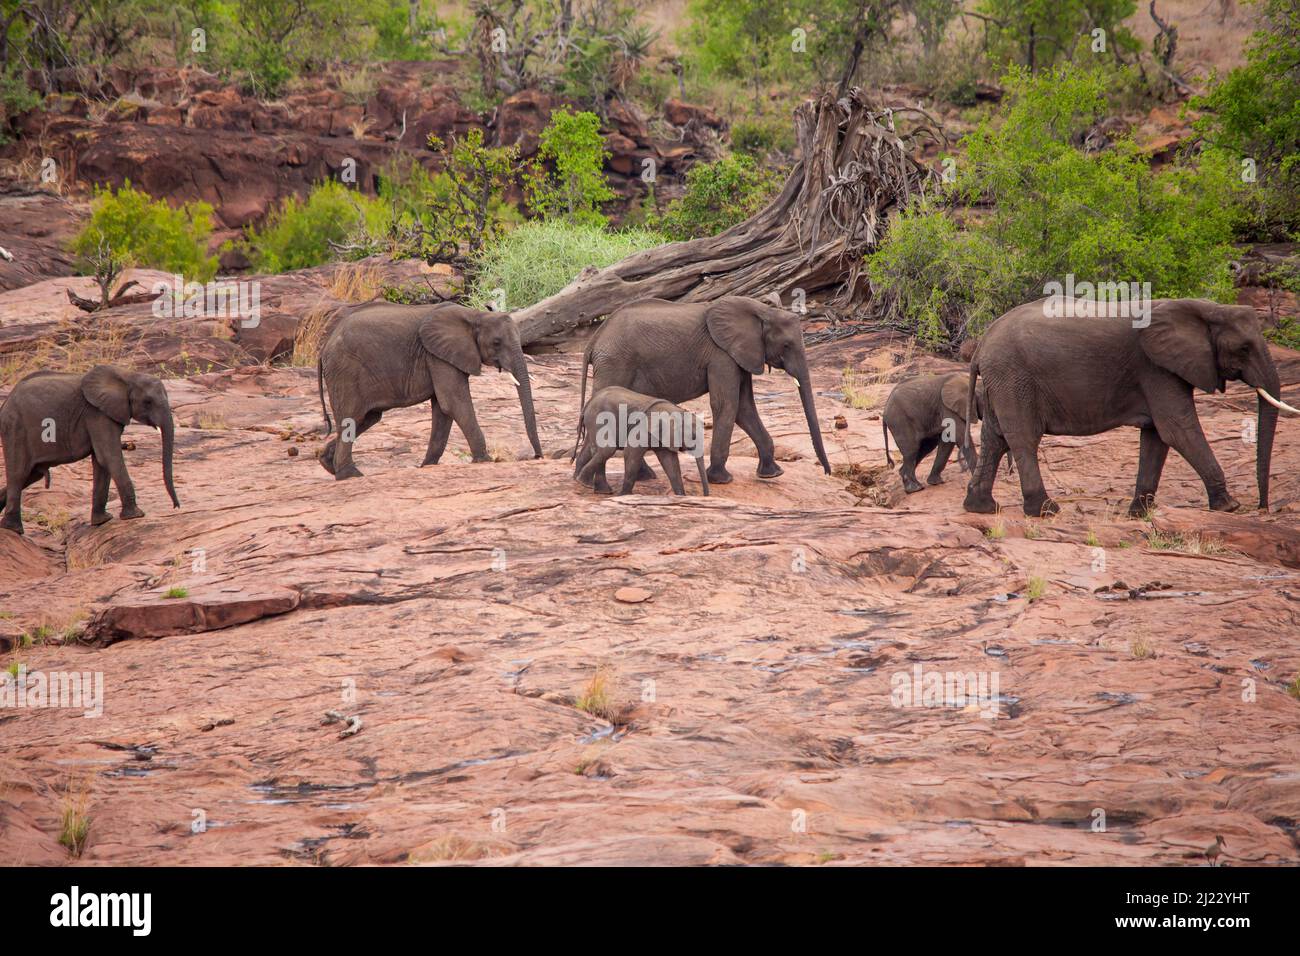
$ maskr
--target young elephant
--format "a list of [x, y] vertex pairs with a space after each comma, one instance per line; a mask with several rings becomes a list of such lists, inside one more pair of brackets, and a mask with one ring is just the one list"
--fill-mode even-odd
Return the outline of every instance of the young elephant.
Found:
[[647, 450], [654, 452], [665, 472], [675, 495], [686, 495], [676, 453], [685, 452], [695, 457], [704, 495], [709, 496], [709, 483], [703, 459], [703, 425], [695, 415], [670, 402], [618, 387], [609, 387], [598, 391], [584, 407], [575, 455], [574, 478], [585, 483], [593, 481], [596, 492], [607, 492], [611, 490], [605, 475], [605, 464], [619, 449], [624, 449], [624, 474], [620, 495], [632, 492]]
[[[941, 475], [955, 446], [962, 442], [966, 425], [968, 373], [964, 371], [910, 379], [895, 387], [887, 400], [882, 417], [887, 464], [894, 465], [889, 453], [889, 436], [892, 432], [903, 459], [900, 471], [905, 491], [910, 494], [923, 489], [915, 474], [915, 467], [934, 450], [935, 457], [927, 483], [933, 486], [942, 482]], [[961, 454], [967, 469], [973, 469], [975, 456], [971, 447], [963, 447]], [[979, 398], [977, 394], [976, 402], [978, 419]]]
[[450, 303], [431, 306], [371, 303], [353, 309], [339, 321], [322, 348], [318, 364], [318, 382], [327, 428], [334, 429], [324, 402], [327, 389], [340, 433], [330, 440], [320, 455], [320, 464], [339, 480], [361, 475], [351, 459], [354, 439], [381, 420], [382, 412], [431, 400], [432, 426], [423, 466], [439, 462], [454, 420], [468, 441], [474, 462], [490, 461], [484, 435], [476, 420], [468, 382], [485, 363], [510, 374], [516, 385], [528, 437], [537, 458], [541, 457], [527, 365], [515, 323], [509, 314], [477, 311]]
[[0, 408], [0, 432], [6, 468], [6, 488], [0, 495], [4, 512], [0, 526], [22, 534], [21, 497], [24, 488], [49, 475], [49, 468], [93, 456], [92, 525], [99, 525], [111, 519], [106, 510], [110, 477], [119, 492], [122, 519], [142, 517], [122, 453], [121, 437], [126, 424], [133, 419], [161, 430], [164, 482], [174, 506], [179, 507], [172, 474], [174, 422], [163, 382], [152, 376], [100, 364], [84, 375], [38, 371], [20, 381]]

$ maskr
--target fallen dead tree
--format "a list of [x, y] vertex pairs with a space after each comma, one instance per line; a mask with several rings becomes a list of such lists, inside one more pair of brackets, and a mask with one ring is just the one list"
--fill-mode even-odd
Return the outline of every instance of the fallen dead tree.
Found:
[[794, 119], [801, 158], [779, 195], [759, 213], [716, 236], [669, 244], [638, 253], [602, 270], [588, 270], [555, 295], [515, 313], [524, 345], [558, 341], [629, 301], [650, 297], [687, 301], [706, 301], [729, 295], [765, 296], [777, 292], [786, 302], [796, 288], [837, 312], [849, 312], [866, 298], [867, 288], [861, 269], [864, 255], [876, 248], [890, 213], [935, 186], [935, 173], [912, 157], [910, 138], [923, 133], [943, 141], [937, 127], [926, 122], [904, 138], [894, 128], [894, 111], [875, 108], [856, 87], [841, 99], [828, 93], [797, 108]]

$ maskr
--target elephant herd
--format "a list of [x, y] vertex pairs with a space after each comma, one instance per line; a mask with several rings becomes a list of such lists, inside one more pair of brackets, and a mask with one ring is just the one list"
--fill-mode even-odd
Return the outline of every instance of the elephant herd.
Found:
[[[904, 382], [894, 389], [881, 416], [888, 462], [890, 432], [903, 455], [901, 475], [908, 493], [922, 490], [914, 467], [934, 451], [930, 483], [935, 484], [955, 448], [971, 471], [964, 507], [972, 512], [996, 512], [991, 490], [997, 467], [1008, 453], [1018, 471], [1025, 514], [1044, 517], [1060, 510], [1043, 485], [1036, 454], [1042, 435], [1091, 435], [1129, 424], [1141, 430], [1139, 469], [1130, 514], [1150, 510], [1170, 446], [1199, 473], [1213, 510], [1238, 509], [1196, 417], [1194, 390], [1222, 391], [1228, 381], [1242, 380], [1258, 394], [1256, 445], [1259, 508], [1268, 509], [1270, 459], [1279, 410], [1300, 414], [1280, 400], [1280, 379], [1253, 309], [1191, 299], [1156, 300], [1143, 325], [1126, 318], [1053, 318], [1041, 300], [1015, 308], [990, 325], [973, 352], [969, 371]], [[584, 354], [573, 475], [583, 483], [608, 492], [604, 463], [620, 449], [624, 454], [623, 494], [653, 473], [643, 458], [653, 450], [677, 495], [685, 493], [676, 454], [688, 450], [696, 457], [703, 489], [733, 480], [726, 467], [735, 425], [755, 443], [760, 478], [783, 474], [754, 398], [753, 377], [770, 368], [786, 371], [797, 387], [816, 458], [829, 475], [798, 315], [748, 297], [727, 297], [701, 304], [642, 299], [613, 311], [589, 341]], [[486, 365], [512, 377], [534, 457], [541, 457], [529, 372], [516, 324], [509, 315], [452, 305], [420, 306], [377, 302], [354, 307], [339, 318], [321, 348], [317, 371], [321, 405], [330, 437], [318, 460], [337, 480], [359, 476], [352, 445], [389, 410], [430, 401], [431, 425], [424, 466], [439, 462], [454, 421], [467, 439], [473, 462], [490, 460], [485, 438], [477, 422], [468, 383]], [[172, 476], [174, 423], [166, 391], [156, 377], [99, 365], [84, 375], [38, 371], [19, 382], [0, 409], [0, 432], [6, 467], [0, 527], [20, 533], [22, 489], [48, 476], [52, 466], [93, 458], [92, 525], [106, 522], [109, 479], [117, 487], [123, 519], [142, 516], [122, 454], [121, 434], [131, 420], [156, 427], [162, 433], [163, 479], [174, 506], [179, 507]], [[647, 441], [644, 433], [622, 431], [627, 415], [662, 416], [690, 426], [694, 418], [678, 405], [708, 394], [712, 424], [707, 472], [702, 461], [702, 427], [691, 449], [678, 431], [671, 440]], [[972, 451], [970, 419], [982, 419], [980, 454]], [[587, 367], [592, 368], [593, 399], [586, 401]], [[619, 421], [617, 434], [601, 425]]]

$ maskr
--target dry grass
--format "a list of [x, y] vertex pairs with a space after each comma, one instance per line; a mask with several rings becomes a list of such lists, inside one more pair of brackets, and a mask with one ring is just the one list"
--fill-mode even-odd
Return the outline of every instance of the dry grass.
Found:
[[505, 844], [468, 839], [457, 834], [446, 834], [431, 841], [412, 851], [407, 858], [407, 862], [413, 864], [482, 860], [511, 853], [513, 848]]
[[1045, 596], [1047, 588], [1047, 581], [1044, 577], [1035, 575], [1030, 577], [1026, 586], [1025, 595], [1027, 599], [1031, 603], [1041, 599]]
[[295, 333], [294, 346], [290, 364], [297, 367], [315, 367], [327, 331], [330, 309], [322, 304], [307, 313], [299, 322]]
[[1133, 658], [1138, 660], [1151, 659], [1157, 656], [1153, 645], [1145, 635], [1139, 635], [1130, 640], [1130, 652]]
[[131, 365], [135, 346], [127, 341], [128, 326], [99, 318], [88, 328], [69, 321], [61, 324], [57, 333], [40, 341], [31, 350], [8, 352], [0, 356], [0, 385], [11, 386], [32, 372], [41, 371], [85, 372], [100, 364]]
[[196, 415], [189, 427], [205, 430], [229, 430], [231, 426], [227, 419], [218, 412], [202, 411]]
[[67, 849], [73, 857], [80, 857], [85, 850], [91, 825], [91, 817], [89, 812], [90, 790], [88, 780], [75, 785], [70, 782], [62, 797], [60, 816], [61, 822], [58, 842]]
[[855, 409], [871, 410], [883, 406], [887, 398], [891, 385], [897, 381], [903, 370], [913, 362], [916, 348], [915, 343], [909, 341], [899, 353], [890, 348], [879, 351], [866, 360], [857, 368], [847, 367], [841, 373], [841, 389], [844, 403]]
[[334, 270], [326, 281], [325, 291], [335, 299], [353, 303], [359, 303], [371, 301], [379, 295], [385, 286], [385, 277], [382, 270], [375, 266], [362, 263], [347, 263]]
[[1147, 533], [1148, 547], [1154, 551], [1169, 551], [1187, 554], [1210, 556], [1227, 553], [1227, 548], [1218, 540], [1193, 533], [1188, 535], [1174, 534], [1166, 534], [1153, 530]]
[[610, 688], [610, 674], [607, 666], [601, 665], [596, 670], [583, 691], [575, 702], [575, 707], [593, 716], [611, 723], [616, 723], [620, 710], [613, 704]]

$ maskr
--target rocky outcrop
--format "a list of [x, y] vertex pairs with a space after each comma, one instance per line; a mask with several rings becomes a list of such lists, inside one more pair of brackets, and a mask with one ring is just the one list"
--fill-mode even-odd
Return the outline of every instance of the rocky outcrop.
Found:
[[[756, 376], [754, 392], [786, 474], [758, 480], [753, 445], [737, 431], [731, 466], [736, 480], [703, 499], [686, 468], [688, 498], [672, 498], [661, 476], [628, 497], [601, 497], [573, 484], [568, 460], [579, 388], [577, 355], [552, 353], [530, 360], [545, 459], [513, 461], [525, 441], [513, 385], [491, 372], [471, 381], [477, 413], [497, 462], [472, 464], [457, 429], [440, 465], [418, 469], [429, 433], [428, 406], [391, 411], [357, 443], [362, 478], [335, 483], [313, 459], [321, 426], [314, 369], [249, 367], [168, 380], [178, 427], [176, 477], [183, 508], [173, 511], [158, 478], [158, 434], [131, 425], [127, 458], [146, 517], [89, 527], [90, 472], [85, 462], [55, 469], [52, 488], [28, 489], [28, 538], [0, 537], [0, 635], [48, 634], [6, 657], [31, 671], [103, 675], [103, 716], [68, 707], [18, 708], [0, 714], [0, 857], [30, 864], [65, 864], [56, 808], [76, 766], [92, 823], [84, 861], [93, 864], [892, 863], [1189, 865], [1222, 833], [1232, 865], [1296, 864], [1300, 703], [1287, 691], [1300, 668], [1297, 571], [1256, 544], [1294, 540], [1300, 525], [1300, 450], [1288, 418], [1278, 425], [1272, 514], [1210, 515], [1193, 469], [1171, 454], [1154, 525], [1124, 518], [1139, 454], [1134, 430], [1042, 442], [1043, 474], [1065, 506], [1051, 522], [1021, 519], [1015, 477], [998, 476], [1002, 517], [965, 515], [956, 462], [941, 485], [908, 497], [884, 462], [878, 411], [839, 401], [843, 368], [883, 368], [910, 351], [884, 333], [816, 344], [809, 352], [835, 477], [824, 476], [812, 457], [794, 388], [783, 376]], [[1231, 489], [1247, 501], [1255, 460], [1239, 429], [1254, 400], [1238, 385], [1197, 405]], [[1178, 548], [1175, 527], [1223, 534], [1222, 549]], [[925, 704], [924, 683], [931, 673], [971, 691]], [[1286, 400], [1300, 400], [1300, 363], [1279, 350]]]

